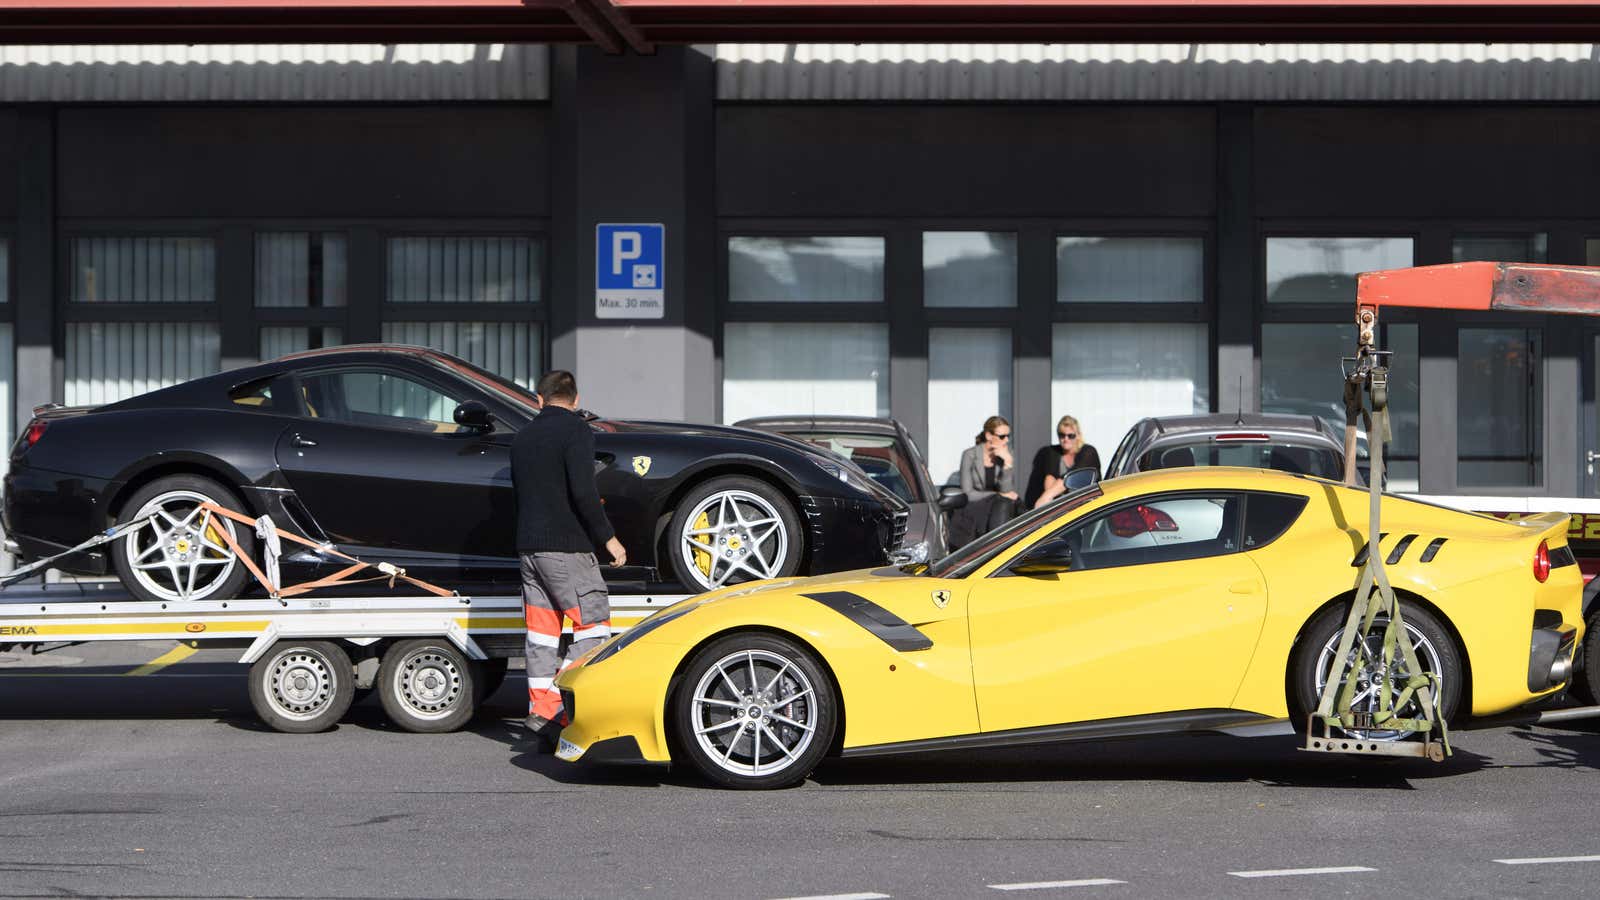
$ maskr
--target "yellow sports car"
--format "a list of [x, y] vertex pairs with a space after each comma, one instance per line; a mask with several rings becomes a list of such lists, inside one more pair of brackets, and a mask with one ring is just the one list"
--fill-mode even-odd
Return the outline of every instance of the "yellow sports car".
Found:
[[[598, 648], [557, 678], [572, 719], [556, 750], [561, 759], [628, 757], [689, 763], [711, 780], [730, 787], [774, 788], [802, 780], [828, 753], [849, 756], [1203, 730], [1242, 734], [1281, 733], [1317, 704], [1365, 555], [1368, 493], [1327, 481], [1266, 470], [1191, 467], [1126, 476], [1070, 494], [933, 563], [752, 583], [708, 593], [665, 609]], [[1557, 691], [1565, 682], [1581, 627], [1581, 576], [1566, 542], [1567, 516], [1551, 514], [1510, 522], [1389, 496], [1383, 499], [1385, 561], [1421, 665], [1436, 673], [1443, 716], [1501, 713]], [[1398, 665], [1386, 680], [1373, 671], [1358, 673], [1369, 705], [1410, 676]]]

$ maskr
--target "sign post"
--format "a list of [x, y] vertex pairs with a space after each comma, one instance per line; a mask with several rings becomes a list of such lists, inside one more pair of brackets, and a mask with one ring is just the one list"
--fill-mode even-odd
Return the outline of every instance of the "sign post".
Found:
[[665, 284], [664, 259], [665, 228], [663, 224], [596, 224], [596, 317], [603, 319], [659, 319], [665, 316]]

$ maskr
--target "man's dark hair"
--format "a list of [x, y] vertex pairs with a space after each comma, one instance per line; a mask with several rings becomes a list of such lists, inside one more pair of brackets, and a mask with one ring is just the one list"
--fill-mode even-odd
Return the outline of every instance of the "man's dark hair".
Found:
[[571, 372], [564, 370], [553, 370], [542, 375], [536, 384], [536, 391], [545, 401], [574, 402], [577, 397], [577, 387], [575, 378]]

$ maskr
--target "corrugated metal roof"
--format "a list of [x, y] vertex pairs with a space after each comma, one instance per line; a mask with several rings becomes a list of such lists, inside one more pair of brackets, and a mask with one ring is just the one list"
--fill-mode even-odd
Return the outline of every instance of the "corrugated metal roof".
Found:
[[0, 46], [0, 102], [233, 101], [338, 101], [545, 100], [549, 94], [549, 56], [547, 46], [528, 44], [321, 44], [317, 45], [170, 45]]
[[1340, 101], [1592, 101], [1600, 98], [1600, 45], [1586, 44], [882, 44], [722, 44], [715, 47], [718, 98], [731, 101], [853, 101], [886, 100], [939, 101]]

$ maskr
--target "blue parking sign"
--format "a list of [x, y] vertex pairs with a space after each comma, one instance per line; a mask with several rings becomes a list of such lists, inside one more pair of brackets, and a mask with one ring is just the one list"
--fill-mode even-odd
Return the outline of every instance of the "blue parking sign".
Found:
[[596, 224], [596, 315], [600, 318], [663, 318], [665, 303], [664, 252], [665, 228], [663, 224]]

